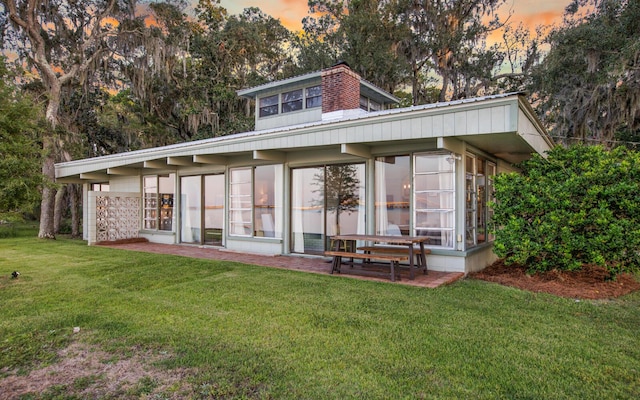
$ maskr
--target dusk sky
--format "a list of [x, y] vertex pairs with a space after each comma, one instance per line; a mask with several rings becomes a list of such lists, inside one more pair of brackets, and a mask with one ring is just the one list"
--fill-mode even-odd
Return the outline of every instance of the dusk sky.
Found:
[[[221, 0], [221, 5], [227, 9], [230, 14], [240, 14], [244, 8], [251, 7], [257, 7], [267, 14], [280, 20], [284, 26], [291, 30], [301, 30], [301, 21], [307, 14], [308, 8], [306, 0], [264, 0], [260, 1], [252, 0]], [[501, 14], [506, 15], [510, 8], [513, 12], [512, 21], [518, 22], [522, 21], [527, 26], [532, 29], [541, 24], [547, 24], [560, 21], [564, 9], [572, 0], [508, 0], [501, 9]]]

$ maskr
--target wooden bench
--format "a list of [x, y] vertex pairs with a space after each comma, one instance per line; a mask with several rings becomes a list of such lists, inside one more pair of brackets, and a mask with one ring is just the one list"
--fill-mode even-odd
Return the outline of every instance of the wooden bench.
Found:
[[[366, 254], [400, 254], [408, 256], [409, 249], [405, 246], [362, 246], [357, 248], [357, 250], [361, 250]], [[413, 252], [415, 258], [416, 264], [418, 268], [422, 268], [426, 275], [427, 271], [426, 259], [425, 261], [425, 265], [422, 265], [422, 258], [420, 255], [420, 247], [414, 247]], [[431, 253], [431, 249], [424, 249], [424, 254], [426, 255]]]
[[339, 273], [341, 272], [340, 267], [342, 263], [342, 258], [356, 259], [360, 259], [367, 263], [371, 262], [371, 260], [389, 262], [390, 268], [390, 277], [391, 281], [395, 281], [396, 276], [395, 271], [401, 261], [406, 261], [409, 259], [408, 255], [375, 254], [370, 254], [341, 251], [325, 251], [323, 255], [333, 257], [332, 269], [331, 274], [335, 272]]

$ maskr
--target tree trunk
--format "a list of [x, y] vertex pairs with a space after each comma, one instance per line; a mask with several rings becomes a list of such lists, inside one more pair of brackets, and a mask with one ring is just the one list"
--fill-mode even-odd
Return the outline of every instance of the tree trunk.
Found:
[[412, 62], [412, 105], [414, 106], [418, 105], [418, 75], [419, 73], [418, 68], [415, 62], [416, 61]]
[[80, 228], [79, 230], [81, 220], [80, 217], [80, 206], [81, 202], [79, 201], [80, 197], [81, 190], [78, 185], [74, 184], [70, 184], [68, 189], [69, 189], [71, 208], [71, 227], [72, 231], [71, 233], [73, 238], [80, 238]]
[[[60, 102], [61, 86], [59, 80], [45, 74], [47, 78], [43, 81], [49, 82], [49, 100], [45, 114], [45, 118], [49, 124], [50, 131], [44, 133], [42, 139], [44, 153], [43, 166], [42, 170], [44, 178], [44, 182], [42, 194], [39, 238], [55, 239], [54, 226], [55, 196], [56, 196], [55, 177], [55, 160], [56, 154], [55, 135]], [[45, 67], [44, 71], [49, 71]]]
[[61, 186], [57, 192], [55, 198], [54, 221], [54, 234], [60, 234], [60, 228], [64, 213], [66, 208], [67, 202], [65, 202], [65, 197], [67, 190], [67, 186]]
[[45, 179], [42, 191], [40, 226], [38, 238], [55, 239], [54, 228], [54, 214], [56, 190], [54, 184], [55, 177], [54, 158], [52, 147], [48, 142], [52, 142], [52, 140], [47, 134], [43, 139], [43, 143], [45, 150], [47, 153], [44, 158], [42, 171]]

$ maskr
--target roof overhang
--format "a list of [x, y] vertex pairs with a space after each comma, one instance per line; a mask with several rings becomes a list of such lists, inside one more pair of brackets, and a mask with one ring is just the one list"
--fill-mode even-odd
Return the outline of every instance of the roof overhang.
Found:
[[112, 175], [134, 175], [201, 166], [208, 170], [213, 166], [224, 167], [232, 161], [286, 162], [288, 153], [308, 151], [329, 150], [351, 154], [374, 154], [370, 151], [393, 145], [398, 146], [403, 145], [415, 148], [440, 138], [455, 138], [498, 158], [513, 163], [529, 158], [532, 153], [544, 154], [554, 146], [530, 106], [519, 93], [508, 94], [469, 99], [362, 114], [329, 121], [321, 121], [260, 131], [254, 131], [190, 142], [56, 164], [55, 169], [57, 181], [77, 183], [106, 181]]

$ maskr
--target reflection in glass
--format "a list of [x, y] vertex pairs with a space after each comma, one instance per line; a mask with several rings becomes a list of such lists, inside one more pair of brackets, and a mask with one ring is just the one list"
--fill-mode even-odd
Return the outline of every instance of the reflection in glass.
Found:
[[204, 243], [211, 245], [222, 245], [225, 209], [224, 207], [225, 195], [225, 181], [223, 173], [218, 175], [208, 175], [204, 177], [204, 185], [205, 189], [204, 202]]
[[387, 235], [409, 235], [410, 213], [410, 195], [411, 191], [410, 170], [410, 156], [394, 156], [392, 157], [377, 157], [375, 161], [375, 195], [376, 234]]
[[239, 168], [230, 170], [230, 209], [229, 215], [230, 235], [250, 236], [252, 233], [252, 193], [251, 188], [252, 168]]
[[314, 177], [324, 172], [322, 167], [314, 168], [302, 168], [292, 170], [291, 217], [292, 245], [291, 252], [300, 253], [320, 254], [324, 249], [324, 198], [323, 193], [316, 191], [312, 185]]
[[181, 195], [180, 207], [181, 217], [181, 241], [184, 243], [201, 243], [201, 176], [186, 176], [181, 178], [181, 183], [180, 187]]
[[282, 165], [268, 165], [255, 167], [254, 176], [254, 236], [271, 237], [282, 237], [281, 221], [282, 219]]
[[292, 252], [312, 254], [321, 254], [328, 246], [329, 237], [337, 234], [364, 233], [365, 202], [364, 177], [365, 169], [364, 164], [350, 164], [348, 165], [333, 165], [322, 167], [296, 169], [292, 171], [292, 214], [291, 219], [292, 229]]
[[306, 108], [313, 108], [322, 106], [322, 91], [320, 85], [306, 88]]
[[273, 96], [264, 97], [259, 100], [259, 116], [264, 117], [278, 114], [279, 99], [279, 95], [271, 95]]
[[303, 92], [301, 88], [300, 90], [295, 90], [290, 92], [286, 92], [282, 94], [282, 111], [283, 113], [301, 110], [303, 106], [302, 96]]
[[455, 179], [454, 169], [456, 161], [450, 155], [440, 154], [423, 154], [415, 156], [414, 189], [415, 200], [414, 219], [416, 235], [429, 236], [428, 245], [449, 248], [453, 248], [454, 244], [455, 210], [455, 191], [454, 187]]
[[364, 223], [360, 221], [360, 217], [364, 218], [364, 185], [360, 183], [364, 181], [364, 164], [349, 164], [347, 165], [330, 165], [325, 167], [324, 173], [324, 177], [318, 176], [315, 177], [317, 187], [324, 191], [325, 197], [326, 221], [326, 231], [329, 236], [339, 234], [343, 234], [364, 233]]

